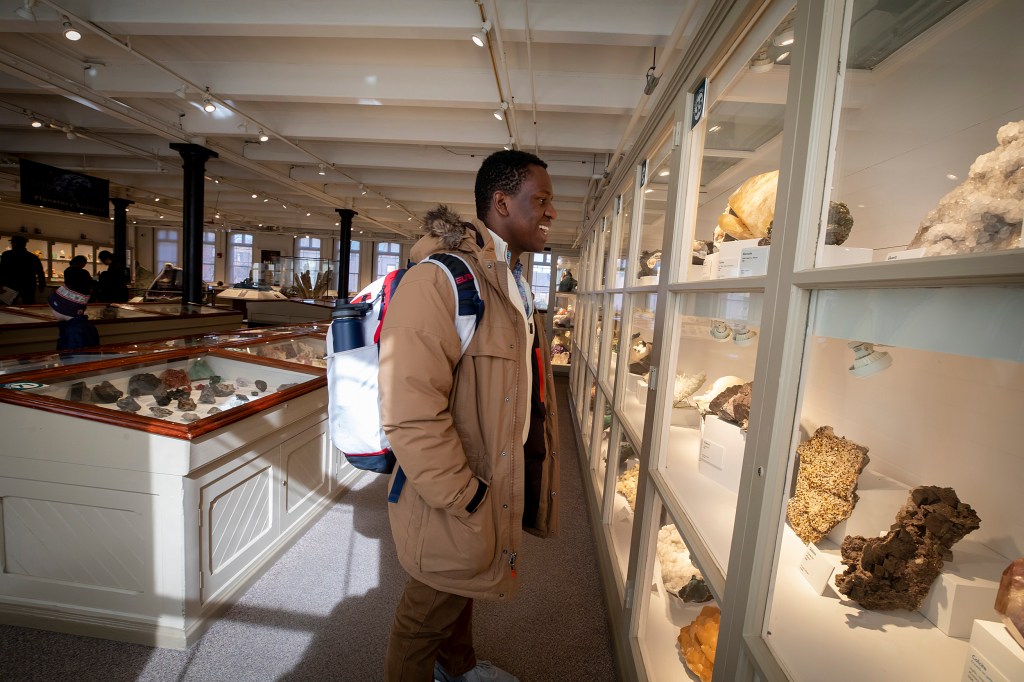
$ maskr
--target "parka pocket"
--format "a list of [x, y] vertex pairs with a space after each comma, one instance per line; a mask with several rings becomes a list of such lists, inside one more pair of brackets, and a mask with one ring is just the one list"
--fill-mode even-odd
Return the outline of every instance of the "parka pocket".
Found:
[[429, 509], [425, 515], [421, 538], [418, 564], [421, 572], [468, 578], [484, 574], [495, 560], [497, 541], [492, 507], [485, 502], [484, 506], [468, 517], [459, 518], [439, 509]]

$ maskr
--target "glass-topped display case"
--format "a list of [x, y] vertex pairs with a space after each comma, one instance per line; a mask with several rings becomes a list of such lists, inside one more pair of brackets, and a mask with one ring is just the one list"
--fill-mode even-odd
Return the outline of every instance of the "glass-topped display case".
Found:
[[230, 346], [227, 350], [254, 356], [295, 363], [323, 369], [326, 369], [326, 336], [322, 334], [297, 336], [281, 339], [270, 339], [251, 342], [244, 345]]
[[189, 439], [223, 426], [238, 418], [325, 385], [322, 373], [299, 372], [292, 363], [287, 365], [262, 358], [246, 358], [221, 350], [212, 349], [198, 352], [172, 353], [146, 358], [124, 358], [85, 368], [66, 367], [9, 375], [0, 388], [0, 400], [120, 426]]

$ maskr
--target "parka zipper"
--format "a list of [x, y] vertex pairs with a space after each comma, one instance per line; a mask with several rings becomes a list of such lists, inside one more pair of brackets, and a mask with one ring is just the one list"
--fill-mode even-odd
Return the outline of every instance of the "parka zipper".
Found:
[[511, 577], [516, 578], [515, 562], [516, 564], [517, 552], [511, 552], [509, 560], [509, 563], [511, 571]]

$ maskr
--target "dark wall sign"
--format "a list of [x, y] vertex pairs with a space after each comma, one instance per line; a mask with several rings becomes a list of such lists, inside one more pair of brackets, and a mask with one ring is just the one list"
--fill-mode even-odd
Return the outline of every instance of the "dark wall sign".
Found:
[[78, 173], [24, 159], [20, 159], [21, 203], [109, 218], [109, 180]]

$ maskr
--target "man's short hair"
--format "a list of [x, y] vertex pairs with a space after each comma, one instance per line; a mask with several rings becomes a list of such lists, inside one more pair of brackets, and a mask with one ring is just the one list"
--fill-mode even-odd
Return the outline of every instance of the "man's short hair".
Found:
[[113, 255], [110, 251], [106, 250], [99, 251], [98, 257], [101, 262], [106, 259], [110, 259], [113, 260]]
[[76, 255], [70, 260], [70, 265], [75, 266], [79, 265], [84, 266], [88, 263], [87, 257], [83, 255]]
[[530, 164], [547, 169], [547, 164], [534, 154], [517, 150], [503, 150], [494, 153], [485, 159], [477, 173], [475, 185], [475, 197], [477, 217], [483, 222], [490, 210], [494, 192], [501, 191], [509, 195], [515, 195], [519, 190], [523, 181], [528, 173]]
[[21, 235], [14, 235], [10, 237], [10, 243], [14, 246], [25, 246], [27, 243], [27, 238]]

